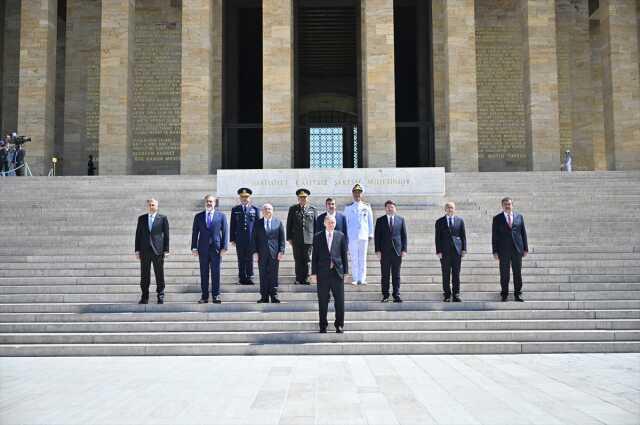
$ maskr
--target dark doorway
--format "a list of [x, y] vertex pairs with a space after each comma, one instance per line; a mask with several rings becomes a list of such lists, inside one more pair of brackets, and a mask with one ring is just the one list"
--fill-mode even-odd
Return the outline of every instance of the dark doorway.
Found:
[[403, 167], [435, 166], [435, 158], [433, 95], [432, 36], [431, 2], [419, 0], [394, 0], [395, 67], [396, 123], [396, 166]]
[[294, 162], [295, 168], [351, 168], [361, 166], [361, 142], [359, 137], [360, 113], [359, 67], [357, 57], [359, 49], [359, 0], [301, 0], [294, 3], [295, 41], [295, 96], [294, 113], [295, 119]]
[[262, 17], [261, 0], [234, 0], [224, 1], [223, 56], [223, 168], [232, 169], [255, 169], [262, 168]]

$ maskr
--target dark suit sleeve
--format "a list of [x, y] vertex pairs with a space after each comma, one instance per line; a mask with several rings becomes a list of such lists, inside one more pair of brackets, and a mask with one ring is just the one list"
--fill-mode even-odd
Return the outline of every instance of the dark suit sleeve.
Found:
[[348, 247], [348, 235], [347, 222], [346, 218], [342, 213], [341, 215], [342, 227], [345, 239], [345, 243]]
[[492, 251], [494, 255], [498, 255], [498, 243], [499, 245], [498, 237], [499, 239], [498, 228], [499, 224], [498, 217], [500, 216], [496, 216], [493, 218], [492, 229]]
[[342, 237], [341, 251], [341, 255], [343, 266], [343, 274], [347, 274], [348, 272], [348, 250], [346, 241], [346, 237]]
[[318, 243], [319, 237], [317, 233], [314, 237], [313, 242], [312, 257], [311, 266], [312, 264], [312, 269], [311, 274], [317, 276], [319, 256], [319, 241]]
[[135, 243], [135, 252], [139, 252], [141, 251], [141, 247], [142, 229], [142, 221], [140, 216], [138, 219], [136, 230]]
[[191, 247], [192, 251], [197, 249], [197, 245], [199, 233], [198, 227], [197, 220], [198, 215], [195, 215], [194, 217], [192, 229], [192, 236]]
[[314, 228], [314, 236], [319, 230], [320, 232], [321, 224], [321, 217], [322, 219], [324, 218], [324, 214], [320, 214], [316, 219], [315, 221]]
[[317, 222], [318, 216], [317, 211], [314, 207], [314, 231], [313, 229], [314, 236], [319, 230], [317, 226]]
[[407, 237], [406, 222], [403, 217], [401, 231], [401, 243], [402, 247], [401, 252], [407, 252], [407, 245], [408, 245], [407, 241]]
[[528, 252], [528, 246], [527, 235], [524, 220], [523, 216], [521, 215], [522, 224], [521, 227], [521, 233], [523, 244], [523, 251]]
[[224, 251], [228, 250], [228, 244], [229, 238], [228, 231], [229, 233], [228, 226], [226, 216], [224, 213], [220, 213], [222, 214], [221, 235], [221, 241], [222, 245], [221, 249], [226, 250]]
[[279, 252], [283, 254], [284, 254], [286, 245], [285, 242], [285, 234], [284, 227], [281, 222], [279, 228], [278, 248]]
[[163, 220], [163, 230], [164, 236], [163, 240], [164, 240], [163, 252], [168, 253], [170, 249], [170, 241], [169, 224], [168, 217], [165, 216]]
[[462, 243], [462, 246], [461, 251], [467, 251], [467, 244], [466, 237], [465, 224], [463, 219], [460, 219], [461, 222], [460, 235]]
[[253, 253], [258, 253], [259, 236], [258, 234], [260, 230], [259, 229], [260, 224], [261, 224], [259, 220], [257, 220], [254, 226], [253, 231], [251, 237], [253, 241], [253, 249], [254, 247]]
[[236, 236], [235, 238], [236, 228], [236, 221], [234, 218], [235, 214], [234, 213], [234, 209], [236, 208], [232, 208], [230, 218], [230, 241], [232, 242], [236, 242]]
[[381, 224], [381, 220], [382, 219], [378, 218], [375, 225], [374, 232], [374, 249], [376, 253], [381, 252], [382, 244], [382, 239], [381, 241], [382, 235]]
[[292, 240], [293, 231], [294, 219], [295, 214], [294, 211], [294, 207], [290, 207], [288, 213], [286, 225], [286, 235], [289, 240]]
[[436, 254], [442, 253], [441, 238], [441, 231], [439, 223], [440, 223], [440, 220], [438, 219], [435, 224], [435, 240]]

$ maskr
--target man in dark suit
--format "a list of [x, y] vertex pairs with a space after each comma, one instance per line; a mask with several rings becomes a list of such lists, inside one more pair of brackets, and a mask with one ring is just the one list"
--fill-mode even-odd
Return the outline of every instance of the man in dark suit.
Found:
[[335, 199], [331, 198], [327, 198], [325, 202], [326, 211], [318, 216], [316, 222], [316, 233], [319, 232], [325, 231], [324, 220], [327, 215], [332, 215], [336, 217], [336, 225], [335, 229], [343, 233], [347, 239], [347, 244], [348, 242], [347, 225], [346, 218], [343, 214], [337, 211], [336, 207], [336, 203]]
[[514, 289], [514, 297], [515, 301], [523, 302], [524, 300], [521, 295], [522, 287], [522, 278], [521, 274], [522, 260], [528, 253], [528, 249], [527, 236], [523, 216], [513, 210], [513, 202], [511, 198], [506, 197], [501, 200], [503, 211], [493, 218], [492, 229], [492, 250], [494, 258], [499, 260], [500, 270], [501, 298], [503, 302], [507, 300], [509, 291], [510, 267], [513, 271]]
[[442, 272], [443, 294], [443, 302], [450, 302], [453, 294], [453, 302], [461, 302], [460, 295], [460, 280], [461, 260], [466, 254], [467, 247], [464, 221], [462, 218], [455, 215], [455, 203], [451, 202], [446, 202], [445, 207], [446, 215], [438, 219], [435, 224], [435, 236], [436, 254], [440, 260]]
[[209, 291], [209, 275], [211, 275], [211, 287], [212, 303], [221, 304], [220, 293], [220, 268], [222, 256], [227, 252], [228, 246], [228, 233], [226, 216], [222, 213], [215, 210], [216, 198], [211, 195], [207, 195], [204, 199], [205, 203], [205, 210], [195, 215], [193, 223], [191, 248], [193, 256], [199, 256], [201, 283], [201, 298], [197, 303], [207, 303]]
[[381, 286], [383, 297], [381, 302], [389, 302], [389, 281], [391, 276], [393, 288], [393, 300], [398, 303], [402, 302], [400, 295], [400, 273], [402, 257], [406, 256], [407, 250], [407, 233], [404, 218], [396, 214], [396, 205], [394, 201], [389, 200], [385, 202], [386, 214], [378, 218], [375, 226], [374, 237], [375, 251], [381, 264]]
[[336, 221], [334, 216], [326, 215], [324, 224], [325, 231], [316, 233], [313, 240], [312, 275], [316, 277], [319, 306], [319, 321], [320, 333], [327, 333], [327, 316], [330, 291], [334, 299], [336, 333], [343, 333], [344, 321], [344, 276], [348, 271], [348, 249], [345, 236], [342, 232], [335, 230]]
[[26, 151], [22, 144], [16, 144], [15, 159], [16, 176], [25, 176], [25, 163]]
[[259, 209], [251, 203], [252, 189], [242, 187], [237, 192], [240, 198], [240, 204], [232, 208], [230, 219], [230, 241], [236, 248], [239, 277], [238, 283], [244, 285], [253, 285], [253, 254], [255, 250], [253, 235], [254, 226], [256, 222], [260, 217]]
[[152, 198], [147, 200], [147, 205], [148, 213], [139, 216], [137, 223], [135, 242], [135, 251], [136, 257], [140, 260], [141, 270], [141, 288], [142, 294], [139, 304], [148, 304], [149, 297], [150, 275], [151, 263], [153, 267], [156, 280], [158, 304], [164, 304], [164, 293], [165, 285], [163, 265], [165, 257], [169, 255], [169, 223], [167, 217], [158, 213], [158, 201]]
[[308, 281], [310, 256], [315, 232], [315, 226], [317, 215], [316, 207], [309, 205], [308, 198], [311, 192], [307, 189], [302, 188], [295, 191], [298, 198], [298, 203], [290, 207], [288, 213], [286, 227], [286, 233], [287, 239], [292, 247], [295, 265], [295, 284], [309, 285]]
[[283, 224], [279, 219], [273, 216], [273, 205], [266, 203], [262, 208], [263, 217], [256, 222], [253, 233], [253, 241], [256, 251], [260, 275], [260, 290], [261, 298], [256, 302], [261, 303], [269, 303], [269, 297], [272, 303], [281, 303], [277, 296], [279, 262], [284, 258], [285, 244], [285, 233]]

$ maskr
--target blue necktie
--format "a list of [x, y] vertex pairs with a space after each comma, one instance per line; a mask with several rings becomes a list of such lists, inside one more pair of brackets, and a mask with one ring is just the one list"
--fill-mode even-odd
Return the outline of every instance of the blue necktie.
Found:
[[151, 232], [154, 220], [154, 217], [151, 215], [149, 215], [149, 231]]
[[207, 228], [211, 228], [212, 220], [212, 213], [208, 213], [207, 216]]

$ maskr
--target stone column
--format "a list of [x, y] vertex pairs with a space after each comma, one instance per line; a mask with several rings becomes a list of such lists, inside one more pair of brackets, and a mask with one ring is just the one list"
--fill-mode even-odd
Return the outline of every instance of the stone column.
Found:
[[449, 171], [478, 171], [478, 133], [477, 110], [476, 56], [475, 23], [475, 0], [446, 0], [444, 14], [445, 36], [444, 43], [446, 66], [445, 101], [445, 115], [447, 120], [449, 153]]
[[602, 38], [599, 20], [590, 20], [589, 25], [591, 56], [590, 63], [591, 67], [592, 95], [592, 111], [591, 124], [594, 152], [594, 170], [607, 170], [608, 166], [604, 119], [604, 108], [603, 69], [603, 53]]
[[601, 0], [600, 4], [601, 20], [601, 28], [604, 40], [605, 125], [608, 149], [613, 148], [613, 168], [617, 170], [640, 169], [640, 85], [638, 47], [638, 23], [636, 15], [636, 0]]
[[523, 0], [521, 3], [524, 34], [524, 80], [526, 136], [529, 153], [529, 168], [536, 171], [547, 170], [559, 170], [561, 162], [560, 157], [560, 140], [558, 94], [558, 73], [556, 43], [556, 17], [554, 0]]
[[450, 170], [449, 147], [448, 122], [445, 97], [447, 78], [447, 63], [445, 54], [446, 36], [446, 26], [444, 20], [446, 5], [445, 7], [446, 0], [432, 0], [432, 7], [433, 61], [434, 109], [435, 131], [435, 165], [439, 167], [445, 167]]
[[135, 0], [102, 0], [102, 11], [100, 81], [99, 150], [99, 168], [100, 174], [109, 175], [122, 175], [130, 173], [132, 166], [132, 159], [130, 154], [131, 126], [131, 116], [130, 103], [132, 102], [134, 37]]
[[20, 0], [6, 0], [3, 5], [5, 11], [3, 24], [4, 42], [2, 61], [2, 66], [3, 70], [1, 83], [3, 88], [2, 91], [2, 115], [0, 118], [0, 129], [6, 132], [17, 130], [18, 92], [19, 87], [20, 37]]
[[222, 166], [222, 105], [221, 101], [222, 81], [222, 19], [221, 0], [190, 0], [182, 3], [182, 73], [180, 167], [181, 174], [206, 174], [213, 173]]
[[394, 31], [394, 17], [393, 0], [361, 0], [361, 31], [362, 115], [364, 167], [396, 167], [395, 100], [395, 92]]
[[22, 0], [21, 5], [20, 56], [20, 72], [18, 110], [18, 133], [32, 137], [32, 142], [26, 145], [27, 151], [26, 159], [34, 175], [46, 175], [50, 169], [55, 135], [55, 107], [57, 0]]
[[294, 124], [293, 109], [294, 84], [293, 69], [294, 42], [293, 37], [293, 5], [292, 0], [262, 0], [263, 28], [263, 168], [291, 168], [293, 164], [293, 128]]

